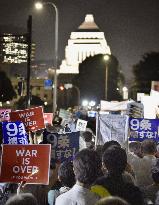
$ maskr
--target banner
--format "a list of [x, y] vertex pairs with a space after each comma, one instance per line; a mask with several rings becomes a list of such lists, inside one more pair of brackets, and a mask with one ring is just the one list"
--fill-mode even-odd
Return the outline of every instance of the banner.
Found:
[[13, 121], [21, 121], [23, 122], [25, 126], [27, 131], [35, 131], [45, 128], [43, 114], [43, 109], [40, 105], [40, 107], [31, 108], [23, 110], [15, 111], [10, 113], [10, 120]]
[[124, 115], [112, 114], [101, 114], [97, 115], [97, 136], [96, 143], [97, 145], [101, 145], [108, 141], [112, 140], [116, 140], [117, 141], [122, 145], [124, 145], [126, 140], [127, 140], [128, 128], [128, 117]]
[[10, 115], [9, 114], [11, 111], [11, 109], [0, 109], [0, 122], [7, 121], [11, 120], [10, 119]]
[[112, 100], [112, 102], [101, 100], [100, 103], [101, 111], [122, 111], [120, 110], [124, 111], [122, 110], [127, 110], [127, 104], [132, 101], [123, 101], [119, 102], [117, 101], [113, 102]]
[[51, 124], [52, 126], [53, 117], [53, 113], [44, 113], [44, 123], [47, 124]]
[[50, 145], [3, 145], [2, 148], [2, 158], [1, 169], [0, 182], [6, 182], [19, 183], [23, 181], [26, 181], [26, 183], [41, 184], [45, 184], [46, 186], [49, 182], [49, 178], [50, 156], [50, 149], [51, 151]]
[[87, 121], [79, 119], [77, 120], [76, 129], [78, 131], [86, 131]]
[[146, 139], [151, 139], [157, 141], [159, 141], [159, 119], [153, 119], [135, 118], [130, 118], [129, 121], [129, 126], [130, 134], [129, 141], [142, 141]]
[[45, 131], [44, 130], [43, 137], [43, 143], [47, 143], [46, 144], [50, 143], [52, 145], [52, 149], [51, 158], [55, 159], [59, 159], [62, 162], [66, 160], [67, 159], [72, 159], [74, 155], [78, 150], [79, 152], [79, 140], [80, 132], [65, 133], [65, 134], [52, 133]]
[[28, 142], [28, 138], [27, 134], [25, 130], [24, 124], [21, 122], [2, 122], [3, 139], [3, 143], [6, 144], [29, 144]]

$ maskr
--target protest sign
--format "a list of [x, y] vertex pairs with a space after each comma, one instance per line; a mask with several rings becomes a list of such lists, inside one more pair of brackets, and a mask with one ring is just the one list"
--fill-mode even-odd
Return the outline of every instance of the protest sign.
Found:
[[127, 109], [127, 104], [131, 101], [120, 101], [122, 102], [114, 101], [116, 102], [112, 101], [111, 102], [102, 100], [100, 102], [101, 111], [118, 111], [122, 110], [122, 111]]
[[53, 114], [54, 113], [44, 113], [44, 123], [47, 124], [51, 124], [52, 126]]
[[127, 140], [128, 128], [128, 117], [124, 115], [112, 114], [99, 114], [96, 119], [97, 121], [97, 132], [96, 145], [101, 145], [108, 141], [113, 140], [115, 140], [119, 142], [119, 143], [124, 145], [125, 141]]
[[48, 143], [52, 145], [52, 151], [51, 158], [54, 159], [58, 159], [62, 162], [66, 160], [67, 159], [72, 159], [74, 155], [78, 150], [79, 152], [79, 137], [80, 133], [79, 132], [65, 133], [66, 134], [53, 133], [45, 131], [43, 134], [43, 142], [48, 144]]
[[87, 121], [79, 119], [77, 120], [76, 129], [78, 131], [86, 131]]
[[135, 118], [130, 118], [129, 120], [129, 124], [130, 134], [129, 141], [142, 141], [146, 139], [151, 139], [157, 141], [159, 141], [159, 119], [153, 119]]
[[3, 139], [3, 143], [6, 144], [28, 144], [28, 138], [27, 134], [25, 130], [24, 124], [21, 122], [2, 122]]
[[127, 115], [129, 115], [129, 117], [136, 118], [143, 118], [144, 116], [144, 107], [142, 103], [132, 102], [130, 103], [128, 103], [127, 108]]
[[[40, 184], [46, 184], [46, 186], [49, 182], [49, 177], [50, 155], [50, 149], [51, 151], [50, 145], [3, 145], [2, 148], [2, 160], [1, 169], [0, 182], [6, 182], [19, 183], [23, 181], [27, 183]], [[44, 158], [45, 156], [45, 160], [43, 160]]]
[[45, 127], [44, 122], [43, 113], [43, 109], [40, 105], [40, 107], [31, 108], [23, 110], [15, 111], [10, 113], [10, 120], [13, 121], [21, 121], [23, 122], [25, 126], [27, 131], [36, 131], [44, 128]]
[[7, 121], [11, 120], [10, 119], [10, 115], [9, 114], [11, 111], [11, 109], [0, 109], [0, 122]]

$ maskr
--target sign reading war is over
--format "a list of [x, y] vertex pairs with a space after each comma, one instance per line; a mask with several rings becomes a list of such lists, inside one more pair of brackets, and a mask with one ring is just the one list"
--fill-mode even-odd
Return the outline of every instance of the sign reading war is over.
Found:
[[159, 141], [159, 119], [153, 119], [135, 118], [129, 118], [129, 122], [130, 136], [129, 141], [142, 141], [146, 139], [151, 139], [157, 141]]
[[43, 113], [43, 109], [40, 105], [40, 107], [37, 107], [23, 110], [15, 111], [10, 113], [10, 120], [13, 121], [22, 121], [24, 124], [26, 128], [26, 130], [31, 131], [36, 131], [44, 128], [45, 127], [44, 122]]
[[24, 124], [21, 122], [2, 122], [3, 139], [3, 143], [6, 144], [28, 144], [28, 138], [27, 134], [25, 130]]
[[59, 159], [62, 162], [66, 160], [67, 159], [72, 159], [76, 152], [79, 151], [79, 140], [80, 132], [74, 132], [65, 134], [51, 133], [46, 131], [42, 134], [44, 135], [43, 139], [44, 143], [50, 143], [51, 145], [52, 152], [51, 153], [51, 158], [55, 159]]
[[[49, 177], [50, 155], [50, 149], [51, 151], [50, 145], [3, 145], [2, 150], [2, 156], [1, 171], [0, 182], [9, 182], [18, 183], [22, 181], [26, 181], [26, 183], [42, 184], [46, 184], [46, 186], [49, 182]], [[45, 160], [42, 159], [45, 157]]]

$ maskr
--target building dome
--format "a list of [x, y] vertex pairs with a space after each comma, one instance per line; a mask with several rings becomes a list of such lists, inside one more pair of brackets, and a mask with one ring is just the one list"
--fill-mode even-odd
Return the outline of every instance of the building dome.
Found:
[[85, 17], [85, 21], [79, 26], [77, 31], [81, 32], [82, 31], [86, 32], [87, 31], [91, 32], [92, 30], [92, 32], [97, 31], [95, 32], [100, 31], [99, 28], [94, 21], [94, 18], [92, 14], [87, 14]]

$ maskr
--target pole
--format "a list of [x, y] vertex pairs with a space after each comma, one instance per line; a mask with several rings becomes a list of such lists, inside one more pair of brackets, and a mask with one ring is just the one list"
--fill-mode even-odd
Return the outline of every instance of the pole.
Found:
[[105, 100], [108, 100], [108, 66], [106, 62], [105, 73]]
[[45, 4], [51, 5], [55, 10], [55, 41], [54, 56], [54, 81], [53, 96], [53, 113], [55, 114], [57, 107], [57, 76], [58, 60], [58, 28], [59, 20], [58, 16], [59, 18], [58, 10], [57, 6], [52, 2], [46, 2]]
[[30, 14], [27, 22], [27, 36], [28, 50], [27, 65], [27, 91], [26, 102], [26, 106], [27, 108], [30, 107], [30, 79], [31, 63], [31, 53], [32, 37], [32, 17]]

